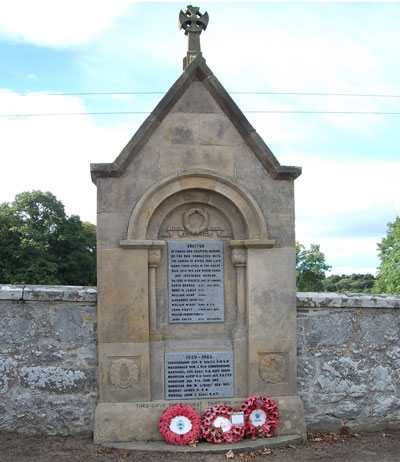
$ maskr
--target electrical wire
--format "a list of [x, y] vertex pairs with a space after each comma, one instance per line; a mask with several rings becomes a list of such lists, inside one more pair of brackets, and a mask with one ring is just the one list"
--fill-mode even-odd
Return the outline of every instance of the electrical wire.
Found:
[[[233, 91], [228, 94], [246, 95], [285, 95], [308, 96], [333, 96], [356, 97], [369, 97], [392, 98], [400, 98], [400, 94], [378, 94], [356, 93], [334, 93], [312, 92], [278, 92], [246, 91]], [[34, 95], [43, 96], [101, 96], [124, 95], [157, 95], [164, 94], [167, 92], [155, 91], [139, 91], [137, 92], [131, 91], [125, 92], [83, 92], [61, 93], [29, 93], [19, 94], [19, 96], [30, 96]]]
[[[229, 94], [240, 95], [283, 95], [306, 96], [324, 96], [349, 97], [400, 98], [400, 94], [378, 94], [356, 93], [334, 93], [312, 92], [287, 92], [233, 91]], [[243, 113], [256, 114], [338, 114], [369, 115], [399, 115], [400, 112], [374, 111], [324, 111], [302, 110], [244, 110]], [[104, 111], [100, 112], [85, 112], [63, 113], [37, 113], [15, 114], [0, 114], [0, 117], [43, 117], [99, 115], [127, 115], [150, 114], [150, 111]], [[155, 91], [130, 91], [128, 92], [85, 92], [63, 93], [30, 93], [20, 94], [19, 96], [95, 96], [130, 95], [163, 95], [167, 92]], [[0, 91], [0, 98], [2, 93]]]
[[[249, 111], [244, 110], [243, 113], [256, 114], [334, 114], [367, 115], [400, 115], [400, 112], [369, 111], [322, 111], [300, 110], [247, 110]], [[148, 111], [111, 111], [109, 112], [86, 112], [64, 113], [38, 113], [16, 114], [0, 114], [0, 118], [9, 117], [41, 117], [74, 116], [104, 115], [126, 115], [149, 114], [152, 112]]]

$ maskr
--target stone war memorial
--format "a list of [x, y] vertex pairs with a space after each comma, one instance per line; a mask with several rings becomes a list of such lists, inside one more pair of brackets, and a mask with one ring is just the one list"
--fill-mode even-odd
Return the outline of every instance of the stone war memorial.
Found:
[[201, 413], [213, 403], [225, 403], [236, 409], [250, 395], [266, 396], [276, 401], [280, 416], [277, 434], [305, 437], [303, 405], [296, 391], [297, 368], [295, 265], [294, 181], [301, 173], [301, 168], [281, 165], [209, 68], [200, 50], [200, 33], [207, 27], [208, 15], [200, 13], [197, 7], [189, 6], [179, 17], [180, 25], [188, 37], [188, 50], [183, 62], [183, 72], [113, 163], [91, 165], [92, 179], [97, 186], [98, 280], [98, 330], [99, 398], [95, 414], [95, 441], [114, 442], [162, 440], [157, 424], [163, 410], [177, 403], [188, 404]]

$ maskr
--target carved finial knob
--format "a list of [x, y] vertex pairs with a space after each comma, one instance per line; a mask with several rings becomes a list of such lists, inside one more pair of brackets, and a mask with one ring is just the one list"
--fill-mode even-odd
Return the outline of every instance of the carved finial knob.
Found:
[[184, 29], [186, 35], [188, 35], [188, 48], [187, 57], [184, 58], [184, 69], [196, 56], [201, 55], [200, 42], [200, 33], [208, 27], [209, 17], [206, 11], [203, 15], [199, 11], [199, 7], [188, 5], [185, 12], [181, 11], [180, 10], [178, 24], [180, 29]]

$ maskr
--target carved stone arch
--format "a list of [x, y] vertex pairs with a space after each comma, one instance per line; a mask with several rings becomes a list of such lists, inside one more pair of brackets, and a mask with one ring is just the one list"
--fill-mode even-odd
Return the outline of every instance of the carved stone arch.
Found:
[[[224, 196], [213, 191], [198, 189], [190, 189], [181, 191], [170, 196], [163, 201], [153, 213], [148, 225], [146, 236], [147, 240], [167, 239], [176, 237], [201, 236], [205, 238], [219, 237], [239, 240], [247, 239], [246, 228], [241, 215], [236, 206]], [[192, 213], [203, 215], [201, 219], [203, 225], [197, 230], [192, 230], [189, 224]]]
[[199, 190], [208, 191], [222, 196], [233, 204], [239, 212], [245, 226], [246, 238], [252, 240], [268, 239], [268, 235], [266, 223], [261, 210], [257, 203], [246, 190], [233, 179], [204, 170], [194, 170], [184, 173], [171, 175], [157, 182], [146, 191], [133, 209], [130, 219], [127, 234], [127, 240], [146, 240], [149, 223], [154, 213], [163, 202], [171, 196], [182, 191], [186, 191], [195, 189]]

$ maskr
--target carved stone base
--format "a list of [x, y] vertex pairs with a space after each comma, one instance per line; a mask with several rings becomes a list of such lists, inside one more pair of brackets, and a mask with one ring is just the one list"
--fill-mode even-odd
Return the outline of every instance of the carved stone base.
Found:
[[[95, 419], [94, 441], [97, 443], [112, 442], [143, 441], [152, 441], [163, 440], [158, 428], [158, 421], [163, 411], [177, 402], [161, 400], [159, 401], [132, 403], [99, 403], [96, 408]], [[304, 440], [306, 436], [306, 430], [304, 416], [303, 404], [298, 396], [285, 396], [281, 397], [270, 397], [276, 401], [280, 415], [280, 422], [275, 435], [297, 435]], [[238, 399], [208, 400], [182, 401], [191, 406], [201, 414], [208, 407], [219, 402], [224, 402], [237, 409], [246, 397]]]

